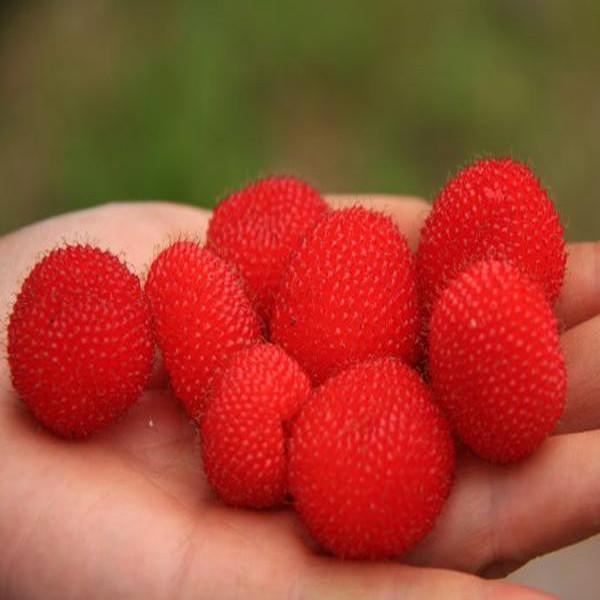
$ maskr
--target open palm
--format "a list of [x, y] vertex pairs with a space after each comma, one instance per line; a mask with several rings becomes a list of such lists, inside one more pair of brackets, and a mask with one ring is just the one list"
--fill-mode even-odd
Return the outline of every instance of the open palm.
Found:
[[[36, 424], [12, 392], [6, 360], [0, 364], [0, 598], [291, 598], [422, 598], [539, 597], [532, 591], [468, 574], [501, 575], [538, 555], [600, 532], [600, 315], [600, 246], [593, 244], [571, 245], [567, 281], [557, 309], [565, 330], [562, 339], [569, 375], [567, 410], [557, 432], [532, 458], [512, 467], [490, 466], [461, 449], [455, 487], [433, 533], [400, 563], [359, 563], [335, 560], [321, 554], [306, 535], [292, 511], [255, 512], [225, 508], [214, 497], [203, 478], [196, 433], [167, 386], [165, 375], [156, 372], [151, 388], [120, 422], [90, 440], [75, 443], [57, 439]], [[42, 251], [65, 241], [87, 241], [119, 252], [142, 274], [160, 246], [185, 234], [203, 237], [209, 215], [207, 211], [162, 203], [109, 205], [40, 223], [0, 239], [0, 310], [8, 314], [21, 281]], [[331, 197], [333, 205], [361, 202], [391, 213], [414, 247], [428, 205], [416, 199]]]

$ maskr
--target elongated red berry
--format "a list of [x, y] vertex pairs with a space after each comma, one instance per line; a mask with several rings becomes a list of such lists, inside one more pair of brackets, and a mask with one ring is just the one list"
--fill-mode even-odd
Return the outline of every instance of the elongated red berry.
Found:
[[153, 344], [149, 310], [138, 279], [116, 256], [91, 246], [72, 245], [52, 251], [36, 265], [24, 282], [11, 315], [8, 330], [8, 355], [13, 384], [19, 396], [39, 421], [56, 434], [67, 437], [84, 437], [116, 420], [141, 394], [149, 379], [153, 357]]
[[436, 398], [446, 411], [459, 436], [476, 453], [489, 460], [502, 463], [519, 460], [534, 451], [553, 429], [563, 410], [566, 390], [566, 371], [560, 347], [557, 323], [543, 292], [516, 268], [507, 263], [492, 261], [475, 264], [450, 284], [440, 298], [433, 311], [429, 336], [430, 374]]
[[190, 416], [195, 416], [201, 411], [211, 377], [231, 356], [239, 350], [261, 341], [259, 321], [245, 293], [239, 276], [228, 264], [208, 250], [193, 242], [181, 241], [173, 244], [157, 256], [150, 269], [145, 288], [152, 310], [155, 333], [175, 394], [184, 404]]
[[422, 231], [417, 257], [418, 280], [425, 309], [429, 315], [435, 301], [449, 282], [471, 264], [486, 259], [506, 260], [517, 266], [529, 277], [540, 285], [547, 299], [552, 303], [557, 298], [563, 281], [566, 259], [563, 227], [554, 206], [547, 193], [527, 166], [510, 159], [496, 160], [480, 160], [466, 168], [448, 182], [436, 200]]
[[283, 270], [289, 260], [290, 255], [298, 246], [302, 238], [314, 225], [317, 219], [325, 213], [327, 206], [317, 191], [299, 178], [278, 176], [262, 179], [227, 197], [215, 210], [209, 224], [207, 235], [207, 247], [220, 256], [238, 267], [247, 282], [260, 314], [266, 318], [270, 313], [274, 296]]
[[284, 498], [287, 478], [286, 437], [287, 425], [310, 393], [310, 382], [297, 363], [280, 348], [270, 344], [261, 344], [237, 353], [217, 379], [201, 421], [201, 441], [203, 462], [208, 481], [223, 501], [230, 505], [257, 508], [265, 508], [280, 505]]
[[358, 207], [330, 212], [319, 221], [296, 252], [283, 275], [271, 322], [272, 340], [279, 344], [297, 360], [316, 383], [354, 363], [371, 358], [393, 355], [410, 361], [414, 358], [419, 327], [414, 264], [412, 255], [402, 234], [388, 216]]
[[324, 548], [341, 557], [358, 558], [385, 558], [399, 555], [412, 547], [430, 531], [450, 491], [454, 467], [454, 447], [447, 422], [431, 399], [431, 394], [416, 372], [396, 359], [384, 358], [357, 365], [330, 379], [314, 392], [293, 423], [289, 451], [289, 484], [296, 508], [311, 534]]

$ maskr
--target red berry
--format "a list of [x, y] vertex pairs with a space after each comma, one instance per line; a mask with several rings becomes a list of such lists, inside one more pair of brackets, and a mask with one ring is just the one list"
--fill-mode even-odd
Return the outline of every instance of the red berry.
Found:
[[566, 259], [563, 228], [552, 202], [530, 169], [526, 166], [510, 159], [498, 160], [482, 160], [463, 170], [447, 184], [437, 199], [422, 231], [417, 257], [418, 279], [424, 308], [429, 316], [437, 298], [448, 283], [470, 265], [485, 259], [505, 260], [514, 264], [541, 286], [548, 300], [552, 302], [557, 298], [563, 281]]
[[201, 439], [204, 468], [209, 482], [223, 501], [231, 505], [258, 508], [272, 507], [282, 503], [286, 491], [287, 465], [285, 448], [287, 423], [297, 412], [310, 391], [310, 382], [298, 365], [277, 346], [265, 344], [238, 352], [219, 377], [201, 420]]
[[294, 422], [289, 448], [289, 485], [297, 509], [312, 535], [324, 547], [338, 556], [353, 558], [385, 558], [397, 555], [411, 548], [430, 531], [450, 491], [454, 467], [454, 448], [448, 425], [437, 406], [431, 400], [431, 393], [416, 373], [397, 359], [385, 358], [356, 365], [329, 380], [315, 391]]
[[190, 416], [195, 417], [201, 409], [213, 373], [238, 350], [261, 341], [259, 321], [245, 293], [240, 278], [230, 266], [217, 256], [193, 242], [181, 241], [175, 243], [159, 254], [151, 266], [145, 288], [151, 306], [156, 337], [175, 393], [184, 404]]
[[283, 274], [280, 288], [275, 302], [271, 326], [272, 339], [292, 355], [317, 383], [349, 365], [366, 359], [392, 355], [411, 361], [415, 356], [418, 328], [418, 317], [414, 262], [406, 241], [392, 221], [386, 216], [360, 207], [330, 212], [321, 219], [304, 240]]
[[57, 434], [68, 437], [84, 437], [116, 420], [141, 394], [148, 381], [153, 361], [153, 343], [148, 306], [142, 292], [139, 280], [115, 255], [90, 246], [74, 245], [54, 250], [36, 265], [23, 284], [12, 313], [8, 329], [8, 352], [13, 384], [20, 397], [40, 422]]
[[317, 219], [325, 213], [327, 206], [317, 191], [301, 180], [291, 177], [271, 177], [256, 182], [226, 198], [215, 210], [209, 224], [207, 235], [207, 247], [220, 256], [238, 267], [247, 282], [260, 314], [266, 318], [270, 313], [274, 296], [283, 270], [289, 260], [290, 255], [298, 246], [302, 238], [314, 225]]
[[475, 264], [447, 287], [434, 308], [429, 335], [430, 374], [436, 398], [444, 408], [461, 439], [482, 458], [501, 463], [515, 461], [533, 452], [552, 430], [563, 411], [566, 389], [566, 375], [555, 317], [541, 290], [510, 264], [493, 261]]

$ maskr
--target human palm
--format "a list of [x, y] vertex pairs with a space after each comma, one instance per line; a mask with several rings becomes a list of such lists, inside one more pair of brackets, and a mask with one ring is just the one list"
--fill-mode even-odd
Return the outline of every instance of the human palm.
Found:
[[[567, 408], [556, 435], [543, 444], [535, 455], [517, 465], [502, 468], [483, 462], [460, 449], [455, 486], [434, 531], [401, 562], [369, 563], [338, 561], [323, 555], [307, 536], [291, 510], [260, 512], [229, 509], [218, 502], [208, 487], [202, 473], [196, 432], [168, 389], [166, 376], [157, 370], [149, 390], [120, 422], [86, 441], [71, 442], [57, 439], [36, 424], [12, 392], [6, 360], [0, 364], [0, 598], [289, 598], [294, 600], [320, 598], [422, 598], [539, 597], [526, 589], [472, 575], [502, 575], [531, 558], [600, 532], [600, 431], [600, 245], [594, 244], [571, 245], [567, 278], [557, 310], [565, 331], [562, 340], [569, 376]], [[208, 211], [161, 203], [109, 205], [37, 224], [0, 239], [0, 309], [7, 315], [22, 279], [41, 252], [65, 241], [89, 241], [122, 253], [135, 269], [143, 273], [160, 246], [183, 235], [203, 236], [209, 216]], [[414, 247], [428, 205], [413, 199], [331, 197], [335, 206], [361, 201], [391, 214]]]

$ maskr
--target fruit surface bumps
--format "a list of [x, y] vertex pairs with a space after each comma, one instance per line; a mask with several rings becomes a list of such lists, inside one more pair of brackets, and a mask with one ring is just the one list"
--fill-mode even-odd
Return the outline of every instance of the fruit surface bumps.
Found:
[[419, 325], [414, 261], [405, 239], [389, 217], [360, 207], [328, 212], [305, 238], [284, 272], [274, 308], [271, 324], [271, 339], [279, 344], [299, 362], [314, 382], [320, 382], [352, 363], [383, 356], [396, 356], [411, 362], [415, 357]]
[[547, 193], [527, 166], [509, 159], [496, 160], [490, 159], [477, 162], [463, 170], [448, 182], [436, 200], [423, 228], [417, 255], [418, 278], [421, 297], [426, 314], [430, 315], [435, 301], [448, 283], [470, 265], [481, 260], [492, 259], [509, 261], [516, 265], [529, 277], [540, 285], [551, 304], [558, 296], [564, 276], [566, 257], [563, 228], [556, 210]]
[[262, 341], [259, 321], [244, 291], [242, 282], [237, 273], [228, 264], [208, 250], [191, 241], [180, 241], [173, 244], [159, 254], [151, 266], [145, 286], [145, 290], [151, 306], [155, 333], [174, 392], [185, 406], [190, 416], [195, 417], [201, 409], [212, 376], [234, 353], [243, 348]]
[[51, 252], [36, 265], [24, 282], [12, 312], [8, 328], [8, 356], [14, 388], [37, 419], [56, 434], [67, 437], [84, 437], [116, 420], [140, 395], [148, 382], [153, 360], [153, 343], [149, 308], [143, 294], [139, 280], [116, 256], [94, 247], [83, 245], [70, 245]]
[[312, 536], [325, 548], [336, 555], [349, 558], [385, 558], [399, 555], [412, 547], [430, 531], [450, 491], [454, 468], [454, 448], [448, 425], [440, 410], [432, 401], [430, 392], [417, 373], [396, 359], [384, 358], [356, 365], [332, 378], [316, 389], [293, 423], [289, 451], [289, 485], [297, 510]]
[[442, 405], [459, 436], [477, 454], [491, 461], [503, 463], [519, 460], [534, 451], [554, 427], [564, 408], [566, 389], [566, 370], [560, 346], [557, 323], [550, 306], [539, 288], [508, 263], [492, 261], [476, 264], [452, 282], [441, 296], [433, 311], [429, 336], [429, 369], [436, 400]]
[[217, 379], [201, 421], [201, 444], [204, 468], [208, 481], [222, 500], [229, 505], [256, 508], [267, 508], [281, 504], [286, 493], [287, 461], [285, 448], [287, 424], [297, 412], [310, 393], [310, 382], [297, 363], [280, 348], [270, 344], [262, 344], [238, 352]]
[[237, 267], [245, 278], [260, 315], [266, 318], [270, 314], [274, 296], [283, 270], [289, 260], [290, 255], [298, 246], [302, 238], [327, 210], [327, 205], [316, 190], [302, 180], [292, 177], [270, 177], [258, 181], [231, 195], [221, 202], [214, 212], [209, 224], [207, 235], [207, 247]]

